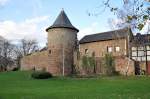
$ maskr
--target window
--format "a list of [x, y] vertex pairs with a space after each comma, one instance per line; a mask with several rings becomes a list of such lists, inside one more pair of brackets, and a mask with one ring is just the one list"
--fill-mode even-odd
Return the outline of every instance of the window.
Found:
[[49, 54], [51, 54], [51, 50], [49, 50]]
[[150, 50], [150, 46], [147, 46], [147, 50]]
[[145, 61], [146, 59], [146, 57], [142, 57], [142, 61]]
[[116, 46], [118, 47], [115, 47], [115, 51], [118, 52], [120, 51], [120, 47]]
[[145, 52], [144, 54], [144, 51], [138, 51], [138, 56], [144, 56]]
[[137, 51], [132, 51], [132, 56], [137, 56]]
[[108, 53], [112, 52], [112, 47], [107, 47], [107, 52], [110, 52]]
[[138, 50], [144, 50], [144, 47], [138, 47]]
[[150, 56], [147, 56], [147, 60], [150, 61]]
[[85, 54], [89, 53], [88, 52], [88, 49], [85, 49]]
[[132, 50], [137, 50], [137, 48], [136, 47], [132, 47]]
[[150, 55], [150, 51], [147, 51], [147, 55]]
[[137, 61], [142, 61], [142, 57], [137, 57]]
[[133, 60], [136, 60], [137, 57], [132, 57]]

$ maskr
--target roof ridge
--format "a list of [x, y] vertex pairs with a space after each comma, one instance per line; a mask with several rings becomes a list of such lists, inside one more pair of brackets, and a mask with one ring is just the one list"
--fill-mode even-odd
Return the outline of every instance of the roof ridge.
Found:
[[123, 28], [121, 29], [117, 29], [108, 31], [96, 33], [92, 34], [86, 35], [84, 37], [88, 36], [101, 34], [114, 32], [117, 31], [126, 30], [128, 28]]
[[122, 29], [121, 29], [110, 31], [105, 32], [101, 33], [93, 34], [84, 36], [79, 42], [81, 45], [81, 43], [85, 43], [99, 41], [110, 40], [118, 38], [123, 38], [127, 37], [128, 32], [127, 29], [129, 28], [124, 28]]

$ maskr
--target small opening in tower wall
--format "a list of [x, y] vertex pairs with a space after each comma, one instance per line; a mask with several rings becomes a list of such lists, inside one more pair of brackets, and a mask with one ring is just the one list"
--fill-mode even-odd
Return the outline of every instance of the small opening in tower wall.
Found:
[[51, 54], [51, 50], [49, 50], [49, 54]]

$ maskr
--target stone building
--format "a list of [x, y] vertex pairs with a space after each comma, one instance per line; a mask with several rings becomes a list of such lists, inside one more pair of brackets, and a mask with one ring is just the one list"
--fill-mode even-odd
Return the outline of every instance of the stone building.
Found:
[[46, 49], [43, 51], [37, 52], [27, 56], [23, 57], [21, 61], [21, 69], [24, 70], [37, 69], [41, 70], [42, 69], [46, 69], [46, 70], [54, 75], [67, 75], [73, 72], [73, 54], [76, 49], [77, 43], [77, 33], [79, 30], [73, 26], [64, 11], [65, 10], [62, 10], [55, 21], [52, 26], [48, 27], [46, 30], [48, 33], [48, 44], [47, 49]]
[[112, 31], [101, 33], [94, 34], [85, 36], [85, 37], [81, 39], [79, 43], [80, 43], [80, 50], [81, 56], [85, 55], [92, 56], [93, 52], [94, 53], [96, 58], [97, 58], [96, 72], [101, 73], [103, 73], [104, 68], [103, 64], [100, 64], [103, 62], [100, 62], [104, 57], [107, 53], [111, 53], [113, 57], [114, 55], [115, 61], [115, 67], [116, 71], [117, 71], [124, 75], [125, 75], [127, 71], [129, 76], [134, 74], [134, 61], [129, 58], [130, 48], [129, 44], [133, 36], [131, 30], [127, 28], [125, 29], [124, 29]]
[[96, 60], [97, 64], [96, 66], [97, 68], [97, 72], [99, 73], [103, 73], [103, 65], [99, 63], [105, 55], [105, 54], [109, 53], [113, 54], [112, 55], [115, 59], [115, 69], [120, 73], [124, 75], [124, 74], [133, 75], [150, 74], [150, 35], [137, 33], [137, 35], [133, 35], [132, 31], [128, 28], [124, 28], [126, 29], [123, 29], [112, 31], [101, 33], [94, 34], [92, 35], [88, 35], [81, 39], [79, 43], [80, 43], [80, 50], [81, 56], [86, 55], [91, 56], [93, 52], [94, 53], [97, 61]]
[[[149, 55], [150, 51], [149, 45], [150, 45], [148, 40], [144, 41], [144, 43], [139, 43], [138, 37], [133, 35], [130, 29], [128, 28], [117, 30], [89, 35], [87, 35], [80, 40], [78, 46], [77, 33], [79, 30], [73, 26], [64, 11], [62, 10], [53, 24], [53, 25], [47, 28], [46, 31], [48, 34], [48, 42], [47, 47], [38, 52], [33, 53], [30, 55], [24, 56], [21, 61], [21, 70], [30, 70], [34, 69], [37, 70], [41, 70], [43, 69], [53, 74], [54, 75], [68, 75], [72, 73], [74, 69], [74, 67], [79, 69], [82, 72], [78, 67], [81, 67], [81, 57], [79, 61], [78, 56], [78, 52], [80, 52], [80, 57], [84, 56], [85, 55], [91, 56], [93, 54], [95, 55], [96, 63], [96, 73], [99, 74], [103, 74], [104, 72], [104, 67], [101, 63], [102, 60], [107, 53], [111, 53], [115, 59], [115, 70], [124, 75], [126, 74], [130, 75], [139, 74], [138, 71], [143, 70], [150, 73], [150, 63], [146, 61], [147, 57], [150, 61], [150, 57], [146, 56]], [[148, 51], [145, 52], [148, 54], [144, 55], [145, 51], [144, 47], [147, 46]], [[145, 36], [141, 35], [141, 36], [143, 40]], [[139, 49], [144, 49], [142, 50], [137, 50]], [[144, 67], [142, 67], [143, 65], [144, 63]]]

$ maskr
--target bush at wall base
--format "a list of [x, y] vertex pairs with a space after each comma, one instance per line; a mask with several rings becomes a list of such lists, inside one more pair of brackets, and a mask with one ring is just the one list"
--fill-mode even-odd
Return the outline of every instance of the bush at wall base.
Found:
[[31, 75], [32, 78], [37, 79], [45, 79], [52, 78], [52, 74], [48, 72], [42, 71], [34, 71]]

